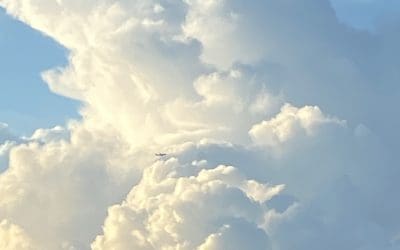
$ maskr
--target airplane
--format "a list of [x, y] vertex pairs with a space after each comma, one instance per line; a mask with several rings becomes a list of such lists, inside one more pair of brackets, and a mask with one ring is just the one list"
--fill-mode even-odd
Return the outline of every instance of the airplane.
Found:
[[155, 156], [159, 157], [163, 157], [167, 155], [166, 153], [156, 153]]

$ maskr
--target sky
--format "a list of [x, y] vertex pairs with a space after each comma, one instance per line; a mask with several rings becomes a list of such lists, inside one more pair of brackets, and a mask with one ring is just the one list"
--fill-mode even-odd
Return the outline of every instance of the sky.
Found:
[[400, 8], [400, 2], [395, 0], [380, 1], [376, 0], [331, 0], [331, 2], [336, 11], [338, 18], [342, 21], [350, 25], [355, 28], [368, 30], [372, 32], [376, 31], [377, 26], [383, 25], [383, 23], [392, 21], [398, 19]]
[[41, 79], [40, 72], [55, 66], [62, 66], [66, 64], [67, 51], [51, 39], [34, 30], [25, 24], [12, 18], [5, 13], [4, 9], [0, 9], [0, 52], [1, 56], [0, 65], [1, 70], [0, 75], [1, 88], [0, 101], [0, 116], [3, 122], [7, 122], [17, 132], [23, 134], [28, 134], [33, 132], [36, 128], [45, 127], [49, 127], [64, 123], [69, 118], [77, 117], [77, 111], [78, 103], [54, 94], [50, 92], [47, 86]]
[[284, 0], [280, 1], [204, 0], [67, 0], [51, 1], [0, 0], [0, 249], [9, 250], [173, 250], [245, 250], [338, 250], [400, 250], [399, 179], [400, 118], [398, 109], [400, 97], [400, 37], [399, 2], [394, 0]]

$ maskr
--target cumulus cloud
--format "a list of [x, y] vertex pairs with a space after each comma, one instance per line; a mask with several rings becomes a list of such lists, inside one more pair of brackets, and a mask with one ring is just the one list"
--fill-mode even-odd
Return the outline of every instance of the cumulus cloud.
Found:
[[207, 239], [199, 248], [199, 250], [206, 250], [229, 249], [236, 250], [245, 249], [250, 246], [256, 250], [266, 250], [271, 249], [265, 236], [265, 232], [252, 226], [245, 223], [238, 223], [234, 225], [224, 225], [217, 233], [210, 235]]
[[0, 173], [0, 232], [0, 246], [6, 249], [161, 249], [386, 249], [399, 248], [400, 203], [397, 199], [399, 169], [396, 158], [400, 135], [397, 130], [400, 120], [395, 116], [400, 93], [398, 86], [398, 24], [393, 23], [373, 34], [352, 29], [339, 22], [328, 0], [242, 1], [236, 0], [196, 1], [155, 1], [95, 0], [46, 1], [0, 0], [7, 12], [58, 42], [70, 51], [67, 66], [46, 71], [42, 75], [53, 92], [82, 102], [81, 119], [51, 128], [39, 128], [29, 137], [15, 138], [5, 124], [0, 124], [0, 158], [5, 170]]
[[39, 249], [68, 249], [73, 246], [79, 249], [86, 248], [99, 229], [106, 214], [107, 207], [123, 198], [129, 190], [130, 186], [139, 176], [139, 170], [124, 168], [135, 164], [131, 156], [127, 154], [128, 148], [114, 138], [96, 137], [82, 127], [70, 127], [72, 133], [71, 138], [59, 141], [56, 137], [52, 140], [26, 141], [11, 148], [9, 159], [9, 166], [5, 172], [0, 175], [0, 193], [2, 198], [0, 204], [0, 216], [14, 222], [24, 228], [25, 232], [37, 242]]
[[253, 125], [249, 132], [250, 135], [256, 144], [271, 146], [275, 146], [285, 142], [291, 139], [295, 136], [299, 136], [303, 133], [309, 136], [314, 135], [319, 127], [325, 124], [334, 124], [342, 126], [345, 125], [345, 121], [341, 121], [338, 119], [329, 117], [323, 114], [317, 106], [305, 106], [301, 108], [296, 108], [289, 104], [285, 104], [281, 109], [280, 113], [273, 118], [267, 121], [262, 121], [261, 123]]
[[[265, 45], [267, 38], [264, 33], [259, 33], [252, 27], [258, 23], [258, 19], [263, 13], [258, 9], [259, 5], [247, 5], [243, 2], [237, 1], [226, 1], [222, 0], [212, 1], [188, 0], [189, 10], [183, 28], [183, 33], [185, 37], [198, 40], [201, 44], [203, 48], [201, 59], [206, 63], [212, 64], [220, 68], [228, 68], [233, 64], [237, 62], [246, 63], [253, 63], [263, 59], [269, 48]], [[246, 18], [252, 14], [255, 18]]]
[[69, 130], [66, 129], [60, 126], [56, 126], [56, 127], [48, 129], [38, 129], [34, 132], [30, 138], [25, 138], [28, 140], [40, 142], [44, 143], [48, 143], [54, 141], [65, 140], [69, 140], [70, 136], [69, 134]]
[[[127, 249], [221, 249], [225, 247], [234, 246], [228, 249], [242, 249], [250, 244], [256, 249], [269, 249], [269, 242], [267, 234], [260, 228], [263, 223], [264, 214], [268, 209], [264, 202], [278, 194], [282, 187], [270, 187], [244, 178], [235, 167], [221, 165], [213, 169], [201, 170], [195, 165], [181, 165], [176, 159], [172, 158], [165, 161], [161, 161], [146, 169], [139, 184], [133, 188], [126, 200], [122, 204], [110, 208], [104, 227], [104, 235], [98, 237], [91, 247], [95, 249], [108, 249], [112, 248]], [[233, 246], [234, 242], [240, 245]]]
[[19, 249], [24, 250], [33, 250], [37, 249], [31, 239], [26, 234], [23, 229], [22, 229], [18, 226], [13, 224], [6, 220], [2, 220], [0, 224], [0, 238], [1, 240], [0, 245], [1, 249], [8, 250], [15, 250]]

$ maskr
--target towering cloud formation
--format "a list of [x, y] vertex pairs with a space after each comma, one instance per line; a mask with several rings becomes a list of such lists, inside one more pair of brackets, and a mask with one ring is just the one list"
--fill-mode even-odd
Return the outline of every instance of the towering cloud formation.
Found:
[[[305, 249], [396, 249], [400, 247], [400, 202], [397, 197], [399, 171], [395, 153], [400, 135], [397, 130], [400, 120], [396, 115], [400, 92], [398, 85], [398, 24], [391, 24], [374, 34], [354, 30], [338, 22], [328, 0], [281, 1], [197, 0], [172, 1], [168, 0], [57, 0], [0, 0], [0, 4], [12, 15], [60, 43], [70, 51], [68, 66], [43, 72], [43, 77], [55, 93], [82, 101], [81, 119], [51, 129], [39, 128], [30, 138], [16, 138], [0, 123], [0, 162], [5, 170], [0, 173], [0, 247], [7, 250], [20, 249], [122, 249], [270, 249], [274, 250]], [[159, 152], [166, 152], [166, 156], [154, 156]]]
[[222, 248], [237, 249], [242, 249], [250, 246], [255, 249], [270, 249], [268, 235], [261, 228], [264, 223], [264, 216], [269, 208], [263, 203], [280, 192], [283, 186], [270, 187], [251, 180], [246, 180], [234, 167], [220, 166], [213, 169], [201, 170], [197, 164], [182, 166], [176, 159], [172, 158], [164, 162], [158, 162], [144, 171], [143, 177], [139, 184], [132, 189], [125, 202], [121, 205], [111, 207], [104, 228], [104, 236], [99, 236], [93, 244], [93, 249], [197, 249], [218, 249]]

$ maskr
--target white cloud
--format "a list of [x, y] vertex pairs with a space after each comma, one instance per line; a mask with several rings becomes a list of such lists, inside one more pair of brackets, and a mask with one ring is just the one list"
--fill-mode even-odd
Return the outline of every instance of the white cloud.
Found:
[[95, 137], [83, 127], [74, 125], [70, 128], [71, 136], [70, 140], [32, 141], [27, 141], [20, 145], [13, 146], [10, 153], [8, 169], [0, 175], [0, 217], [14, 222], [24, 228], [25, 232], [37, 242], [39, 249], [66, 249], [73, 246], [78, 249], [85, 249], [98, 231], [106, 214], [107, 207], [122, 199], [131, 186], [139, 176], [139, 169], [128, 169], [127, 166], [135, 165], [134, 156], [128, 155], [129, 148], [115, 138]]
[[[244, 178], [235, 167], [219, 166], [213, 169], [199, 170], [195, 165], [182, 165], [176, 159], [172, 158], [165, 161], [160, 161], [145, 170], [141, 182], [134, 187], [124, 202], [109, 209], [109, 214], [104, 227], [104, 235], [98, 237], [91, 247], [95, 249], [109, 249], [115, 247], [119, 249], [192, 249], [215, 249], [218, 245], [227, 246], [233, 243], [228, 241], [233, 237], [244, 247], [254, 239], [255, 249], [268, 249], [268, 235], [260, 228], [263, 223], [263, 215], [268, 210], [264, 203], [265, 198], [269, 199], [279, 192], [280, 187], [270, 187]], [[259, 192], [269, 193], [271, 197], [258, 197]], [[242, 234], [237, 233], [241, 230]]]
[[0, 248], [4, 250], [38, 250], [38, 248], [34, 246], [34, 244], [32, 241], [21, 228], [16, 225], [13, 224], [6, 220], [4, 220], [0, 222]]
[[281, 111], [273, 118], [267, 121], [263, 121], [260, 123], [253, 125], [249, 133], [253, 141], [257, 144], [271, 146], [277, 146], [290, 140], [294, 137], [303, 134], [310, 136], [315, 134], [320, 126], [327, 124], [335, 124], [340, 126], [344, 126], [345, 122], [333, 117], [325, 116], [317, 106], [305, 106], [300, 109], [289, 104], [285, 104], [281, 109]]
[[68, 130], [60, 126], [56, 126], [56, 127], [48, 129], [38, 129], [34, 132], [30, 138], [27, 138], [27, 140], [37, 141], [43, 143], [48, 143], [54, 141], [65, 140], [69, 140], [70, 135]]
[[[189, 9], [185, 23], [183, 27], [184, 34], [187, 38], [198, 40], [202, 46], [202, 51], [201, 58], [204, 62], [215, 66], [222, 69], [227, 69], [235, 63], [253, 63], [262, 60], [265, 56], [269, 48], [267, 45], [267, 38], [264, 33], [259, 33], [253, 28], [259, 21], [264, 19], [261, 11], [257, 7], [264, 4], [247, 5], [236, 1], [229, 1], [221, 0], [213, 1], [187, 0]], [[250, 14], [254, 18], [247, 18]]]
[[[397, 130], [400, 120], [396, 116], [399, 97], [398, 78], [398, 36], [395, 28], [387, 27], [376, 34], [359, 33], [339, 23], [328, 1], [195, 1], [158, 1], [92, 0], [48, 1], [0, 0], [0, 5], [21, 20], [54, 39], [70, 51], [68, 65], [42, 73], [44, 78], [55, 93], [82, 101], [81, 120], [50, 129], [39, 129], [31, 136], [22, 140], [11, 137], [6, 126], [0, 124], [0, 152], [10, 157], [4, 162], [9, 168], [0, 174], [0, 217], [2, 233], [18, 244], [31, 240], [41, 249], [154, 249], [352, 249], [397, 249], [400, 219], [397, 214], [400, 204], [395, 198], [398, 187], [397, 150], [400, 136]], [[166, 152], [166, 156], [159, 160], [154, 154]]]
[[269, 238], [265, 237], [265, 232], [260, 229], [256, 228], [250, 224], [250, 225], [245, 222], [239, 222], [232, 225], [225, 225], [220, 228], [217, 233], [210, 235], [207, 239], [198, 249], [201, 250], [212, 250], [227, 249], [238, 250], [247, 249], [250, 245], [253, 250], [268, 250], [272, 248], [269, 245], [268, 239]]

